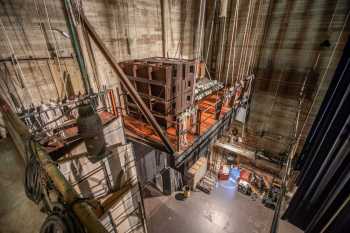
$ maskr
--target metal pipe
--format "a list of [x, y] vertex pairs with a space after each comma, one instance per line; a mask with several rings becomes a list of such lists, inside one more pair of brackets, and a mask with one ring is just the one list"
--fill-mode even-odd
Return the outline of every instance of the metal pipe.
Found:
[[[52, 59], [49, 57], [25, 57], [21, 58], [17, 57], [17, 62], [21, 62], [24, 61], [22, 62], [33, 61], [44, 61]], [[0, 59], [0, 63], [7, 62], [12, 62], [13, 59], [11, 57], [7, 57], [9, 58]], [[60, 59], [71, 59], [74, 57], [72, 56], [64, 56], [60, 57]]]
[[[88, 204], [84, 202], [76, 202], [79, 198], [78, 194], [65, 178], [58, 168], [56, 164], [52, 161], [48, 154], [43, 150], [39, 144], [35, 144], [38, 152], [38, 158], [43, 168], [49, 177], [52, 181], [55, 187], [60, 193], [67, 204], [72, 206], [73, 211], [79, 219], [80, 221], [86, 228], [89, 233], [107, 233], [107, 230], [105, 229]], [[25, 161], [26, 154], [25, 147], [25, 142], [31, 138], [31, 135], [25, 125], [11, 109], [7, 102], [0, 96], [0, 111], [1, 111], [8, 130], [15, 143], [16, 147], [21, 154]]]
[[136, 103], [147, 120], [152, 126], [162, 141], [168, 153], [172, 155], [176, 152], [175, 151], [169, 140], [165, 135], [163, 131], [146, 105], [124, 72], [118, 64], [116, 60], [101, 39], [91, 24], [85, 16], [81, 15], [82, 22], [97, 46], [113, 69], [118, 75], [122, 84], [129, 93], [134, 102]]
[[76, 55], [77, 60], [81, 74], [84, 87], [86, 94], [90, 94], [92, 91], [84, 59], [81, 46], [79, 42], [78, 34], [75, 27], [72, 11], [73, 11], [70, 1], [71, 0], [64, 0], [64, 7], [66, 19], [67, 26], [69, 30], [72, 46]]

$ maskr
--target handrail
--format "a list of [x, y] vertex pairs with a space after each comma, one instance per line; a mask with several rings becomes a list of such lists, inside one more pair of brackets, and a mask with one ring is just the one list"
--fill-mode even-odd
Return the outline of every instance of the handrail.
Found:
[[[38, 155], [38, 159], [48, 176], [52, 181], [54, 185], [59, 192], [62, 196], [64, 200], [67, 204], [72, 206], [73, 211], [76, 215], [80, 221], [86, 228], [88, 233], [107, 233], [107, 230], [103, 226], [95, 214], [87, 203], [83, 201], [75, 201], [79, 199], [79, 195], [75, 190], [69, 183], [64, 176], [60, 171], [57, 166], [51, 159], [48, 155], [46, 151], [43, 150], [39, 144], [35, 143], [37, 149]], [[6, 101], [5, 101], [0, 94], [0, 110], [2, 114], [7, 128], [19, 152], [23, 158], [26, 163], [26, 159], [25, 142], [31, 138], [31, 134], [26, 126], [12, 110]]]

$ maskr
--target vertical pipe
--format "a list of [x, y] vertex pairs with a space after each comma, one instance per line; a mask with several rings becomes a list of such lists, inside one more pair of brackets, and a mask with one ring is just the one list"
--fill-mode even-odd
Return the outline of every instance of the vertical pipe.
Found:
[[77, 32], [74, 23], [72, 6], [70, 0], [63, 0], [64, 2], [64, 7], [66, 19], [67, 26], [70, 34], [70, 38], [71, 40], [72, 46], [76, 55], [77, 60], [81, 74], [84, 87], [86, 94], [90, 94], [92, 91], [87, 71], [83, 56], [82, 50], [79, 41]]

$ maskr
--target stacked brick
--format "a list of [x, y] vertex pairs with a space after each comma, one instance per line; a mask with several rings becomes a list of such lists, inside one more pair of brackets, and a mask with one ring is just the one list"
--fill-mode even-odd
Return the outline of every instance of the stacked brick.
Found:
[[[121, 62], [120, 65], [146, 104], [149, 108], [160, 125], [166, 128], [172, 127], [176, 121], [177, 115], [181, 113], [191, 106], [194, 102], [195, 70], [195, 62], [188, 60], [172, 59], [155, 57], [143, 59]], [[143, 118], [136, 105], [129, 95], [126, 99], [127, 110], [128, 114], [139, 119]]]

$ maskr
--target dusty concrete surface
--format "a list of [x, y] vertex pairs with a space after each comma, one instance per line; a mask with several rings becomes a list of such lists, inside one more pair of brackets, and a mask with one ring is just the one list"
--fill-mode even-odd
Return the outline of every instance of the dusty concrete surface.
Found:
[[[168, 197], [163, 196], [149, 197], [145, 199], [145, 206], [148, 217], [148, 229], [150, 233], [177, 233], [181, 232], [188, 233], [268, 233], [270, 229], [270, 225], [273, 217], [273, 211], [263, 206], [260, 201], [254, 201], [240, 193], [236, 192], [235, 188], [229, 185], [220, 185], [209, 195], [199, 192], [195, 192], [191, 193], [191, 197], [183, 201], [176, 200], [174, 196]], [[301, 233], [302, 231], [293, 226], [281, 220], [280, 225], [279, 232], [284, 233]]]
[[0, 233], [35, 233], [39, 232], [40, 227], [46, 216], [40, 212], [38, 207], [26, 197], [23, 184], [24, 178], [24, 165], [13, 144], [8, 138], [4, 140], [0, 140], [0, 153], [1, 157], [0, 170], [0, 229]]

